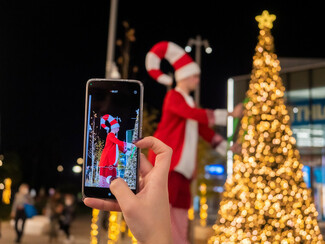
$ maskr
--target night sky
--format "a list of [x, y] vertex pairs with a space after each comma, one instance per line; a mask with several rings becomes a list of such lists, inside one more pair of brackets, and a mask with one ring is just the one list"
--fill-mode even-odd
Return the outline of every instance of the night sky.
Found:
[[[0, 115], [1, 122], [0, 153], [13, 153], [20, 158], [23, 180], [30, 183], [33, 187], [56, 186], [58, 181], [71, 183], [79, 181], [80, 177], [72, 174], [71, 169], [78, 157], [82, 158], [85, 84], [89, 78], [104, 78], [105, 69], [110, 1], [26, 1], [0, 0]], [[138, 65], [139, 71], [134, 78], [143, 82], [145, 90], [145, 103], [160, 110], [166, 88], [152, 80], [147, 74], [144, 67], [145, 55], [155, 43], [163, 40], [172, 41], [185, 48], [189, 38], [201, 35], [203, 39], [208, 39], [213, 50], [209, 56], [202, 51], [201, 103], [203, 107], [214, 108], [224, 108], [226, 104], [226, 81], [228, 77], [250, 73], [252, 56], [257, 42], [258, 30], [255, 16], [260, 14], [266, 9], [277, 16], [272, 33], [275, 39], [275, 52], [280, 57], [292, 57], [325, 58], [324, 12], [325, 6], [316, 1], [242, 1], [224, 1], [222, 8], [220, 1], [182, 1], [182, 4], [175, 5], [175, 1], [130, 1], [120, 0], [118, 7], [117, 38], [123, 38], [124, 30], [121, 22], [126, 20], [135, 31], [136, 42], [132, 43], [130, 66]], [[67, 169], [60, 175], [56, 172], [56, 168], [60, 163]], [[117, 47], [116, 58], [120, 55]]]

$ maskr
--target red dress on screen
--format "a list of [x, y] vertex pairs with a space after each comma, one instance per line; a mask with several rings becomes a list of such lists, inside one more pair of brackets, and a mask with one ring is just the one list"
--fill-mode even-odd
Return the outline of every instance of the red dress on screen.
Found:
[[100, 169], [100, 176], [102, 176], [106, 178], [109, 176], [116, 177], [117, 173], [116, 169], [119, 153], [119, 151], [126, 153], [126, 149], [125, 142], [121, 141], [122, 140], [117, 139], [114, 133], [111, 132], [107, 134], [105, 145], [102, 153], [99, 165]]

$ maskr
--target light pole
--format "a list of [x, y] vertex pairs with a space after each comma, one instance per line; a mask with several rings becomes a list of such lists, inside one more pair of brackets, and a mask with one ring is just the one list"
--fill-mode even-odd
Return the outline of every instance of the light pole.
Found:
[[[185, 50], [186, 52], [190, 52], [192, 51], [192, 47], [195, 46], [195, 60], [199, 67], [201, 67], [201, 49], [202, 45], [205, 49], [205, 51], [208, 55], [209, 54], [212, 52], [212, 49], [209, 44], [208, 40], [204, 39], [203, 41], [201, 35], [197, 35], [195, 39], [194, 38], [190, 38], [188, 41], [186, 48], [185, 46]], [[195, 101], [198, 107], [199, 105], [200, 107], [200, 85], [198, 85], [195, 91], [194, 96]]]
[[115, 50], [116, 28], [117, 10], [118, 4], [118, 0], [111, 0], [110, 12], [109, 27], [108, 34], [107, 53], [106, 64], [105, 77], [108, 78], [120, 78], [116, 65], [114, 61]]

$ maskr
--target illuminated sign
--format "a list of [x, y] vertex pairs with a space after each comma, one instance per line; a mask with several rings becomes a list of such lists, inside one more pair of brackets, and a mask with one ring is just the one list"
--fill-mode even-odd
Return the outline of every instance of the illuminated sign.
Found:
[[212, 164], [210, 165], [206, 165], [205, 168], [205, 172], [211, 175], [221, 176], [222, 175], [225, 173], [225, 169], [224, 165], [218, 164]]
[[293, 103], [290, 104], [291, 109], [289, 110], [292, 112], [290, 117], [291, 117], [292, 126], [299, 125], [318, 124], [325, 124], [325, 99], [314, 99], [312, 100], [311, 101], [311, 107], [308, 100], [301, 101]]

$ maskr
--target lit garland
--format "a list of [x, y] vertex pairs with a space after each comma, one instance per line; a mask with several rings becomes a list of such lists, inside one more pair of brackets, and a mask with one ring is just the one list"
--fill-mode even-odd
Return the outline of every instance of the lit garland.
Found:
[[207, 216], [208, 218], [207, 209], [208, 209], [206, 193], [207, 193], [207, 185], [203, 183], [200, 186], [200, 196], [201, 194], [200, 201], [200, 225], [204, 227], [207, 225]]
[[136, 239], [132, 233], [130, 229], [128, 229], [128, 236], [132, 238], [131, 239], [132, 244], [137, 244], [138, 243]]
[[113, 211], [111, 211], [110, 214], [109, 219], [108, 236], [108, 244], [113, 244], [117, 242], [119, 238], [120, 232], [121, 213]]
[[98, 225], [97, 225], [99, 210], [97, 209], [93, 209], [92, 212], [91, 228], [90, 237], [90, 243], [93, 244], [97, 244], [98, 242], [98, 237], [97, 239], [99, 228], [98, 230]]
[[5, 184], [2, 196], [2, 200], [4, 204], [10, 204], [11, 194], [11, 188], [12, 180], [10, 178], [6, 178], [4, 181]]
[[193, 205], [188, 211], [188, 218], [190, 221], [194, 220], [195, 216], [194, 214], [194, 210]]
[[260, 29], [259, 41], [256, 47], [250, 84], [247, 93], [249, 100], [245, 106], [245, 111], [241, 123], [241, 129], [239, 133], [242, 145], [241, 155], [234, 155], [233, 177], [227, 179], [224, 192], [219, 211], [219, 217], [214, 227], [215, 235], [209, 239], [209, 244], [228, 243], [259, 243], [270, 244], [276, 243], [280, 244], [297, 243], [324, 243], [317, 221], [317, 212], [311, 196], [311, 190], [307, 188], [303, 178], [303, 165], [300, 161], [299, 151], [295, 147], [296, 142], [289, 125], [290, 118], [283, 98], [285, 90], [279, 75], [280, 65], [274, 52], [274, 43], [270, 30], [275, 17], [264, 11], [262, 16], [258, 16], [256, 20], [260, 22]]

